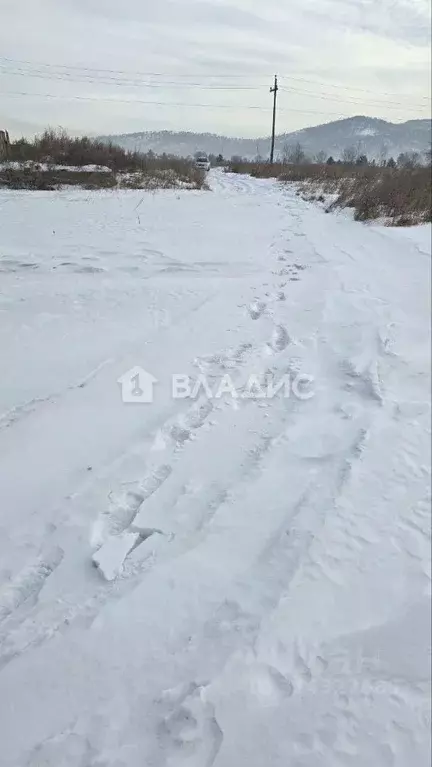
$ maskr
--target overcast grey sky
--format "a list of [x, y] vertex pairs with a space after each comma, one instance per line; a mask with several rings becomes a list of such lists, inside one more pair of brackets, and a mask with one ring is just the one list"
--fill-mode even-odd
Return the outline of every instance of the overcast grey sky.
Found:
[[82, 132], [105, 133], [151, 130], [187, 130], [217, 132], [250, 137], [269, 134], [271, 99], [268, 91], [273, 73], [280, 74], [278, 132], [285, 132], [351, 115], [364, 114], [398, 121], [430, 116], [430, 0], [1, 0], [0, 51], [0, 125], [14, 133], [37, 131], [48, 124]]

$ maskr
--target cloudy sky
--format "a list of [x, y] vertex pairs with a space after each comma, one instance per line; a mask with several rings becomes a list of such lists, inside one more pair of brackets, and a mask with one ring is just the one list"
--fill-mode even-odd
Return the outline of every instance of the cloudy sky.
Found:
[[0, 0], [0, 128], [7, 127], [13, 135], [37, 131], [47, 125], [64, 127], [73, 131], [96, 133], [131, 132], [145, 130], [186, 130], [215, 132], [250, 137], [268, 134], [271, 120], [271, 97], [268, 90], [275, 72], [280, 77], [278, 132], [285, 132], [351, 115], [368, 114], [396, 122], [430, 115], [430, 0]]

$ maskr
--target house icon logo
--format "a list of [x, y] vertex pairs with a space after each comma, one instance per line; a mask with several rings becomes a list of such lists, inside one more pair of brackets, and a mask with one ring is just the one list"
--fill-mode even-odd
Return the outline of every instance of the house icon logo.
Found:
[[154, 397], [154, 385], [159, 382], [154, 376], [140, 367], [134, 367], [119, 378], [117, 382], [121, 385], [122, 399], [124, 403], [152, 404]]

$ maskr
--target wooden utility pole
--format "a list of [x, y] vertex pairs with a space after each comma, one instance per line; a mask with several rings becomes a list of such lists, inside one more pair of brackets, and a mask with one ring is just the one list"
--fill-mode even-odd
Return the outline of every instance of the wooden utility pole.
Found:
[[278, 88], [278, 82], [277, 75], [275, 75], [274, 82], [274, 86], [270, 89], [270, 93], [273, 93], [274, 97], [273, 108], [272, 135], [270, 159], [270, 164], [273, 164], [274, 160], [275, 139], [276, 121], [277, 96]]

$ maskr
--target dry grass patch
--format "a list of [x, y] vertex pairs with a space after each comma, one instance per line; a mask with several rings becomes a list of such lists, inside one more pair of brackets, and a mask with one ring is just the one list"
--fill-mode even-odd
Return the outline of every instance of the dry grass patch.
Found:
[[11, 144], [8, 162], [0, 165], [0, 186], [18, 189], [41, 189], [54, 190], [63, 185], [81, 186], [87, 189], [104, 189], [117, 187], [127, 189], [162, 189], [173, 188], [200, 189], [205, 187], [205, 176], [197, 170], [193, 162], [165, 155], [143, 154], [136, 152], [129, 152], [113, 144], [109, 144], [86, 137], [74, 139], [65, 133], [48, 130], [32, 141], [21, 139]]
[[432, 200], [431, 195], [431, 169], [427, 167], [407, 168], [394, 168], [370, 166], [362, 167], [340, 164], [327, 165], [311, 164], [294, 165], [278, 164], [263, 164], [240, 162], [231, 165], [227, 170], [231, 172], [246, 173], [258, 178], [275, 178], [286, 183], [290, 182], [300, 184], [299, 188], [305, 199], [324, 202], [327, 195], [333, 195], [335, 198], [327, 210], [348, 207], [354, 209], [355, 220], [361, 221], [382, 218], [392, 225], [406, 226], [431, 221]]

